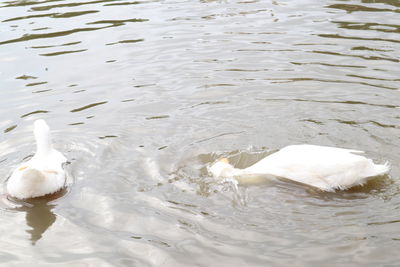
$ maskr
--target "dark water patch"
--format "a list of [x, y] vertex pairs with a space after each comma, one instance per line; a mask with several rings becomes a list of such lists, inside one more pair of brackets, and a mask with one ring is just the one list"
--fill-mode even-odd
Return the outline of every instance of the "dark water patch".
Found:
[[325, 124], [321, 121], [316, 120], [312, 119], [304, 119], [300, 121], [310, 122], [318, 125], [323, 125]]
[[111, 24], [111, 26], [121, 26], [126, 24], [127, 23], [145, 22], [149, 20], [147, 19], [143, 19], [133, 18], [133, 19], [115, 20], [103, 20], [92, 22], [87, 23], [87, 25], [98, 24]]
[[222, 71], [230, 71], [234, 72], [238, 71], [239, 72], [257, 72], [266, 71], [270, 71], [270, 69], [245, 69], [234, 68], [230, 69], [225, 69]]
[[18, 0], [16, 1], [6, 1], [7, 5], [1, 6], [4, 7], [13, 7], [26, 6], [35, 5], [52, 2], [59, 2], [64, 0], [53, 0], [35, 1], [22, 1]]
[[291, 64], [298, 65], [318, 65], [331, 67], [346, 68], [366, 68], [365, 66], [349, 65], [339, 64], [335, 64], [319, 62], [291, 62]]
[[1, 22], [6, 22], [22, 20], [28, 19], [41, 18], [45, 17], [52, 18], [68, 18], [80, 16], [100, 12], [96, 10], [90, 10], [88, 11], [71, 12], [59, 13], [55, 13], [41, 14], [25, 16], [12, 18], [4, 20]]
[[141, 84], [139, 85], [134, 85], [135, 88], [140, 88], [154, 86], [158, 84]]
[[207, 102], [202, 102], [198, 104], [193, 105], [189, 108], [194, 108], [199, 106], [208, 105], [215, 105], [228, 104], [231, 102], [227, 101], [205, 101]]
[[172, 246], [168, 243], [164, 241], [152, 239], [148, 239], [147, 241], [151, 243], [155, 243], [153, 244], [164, 246], [169, 248], [170, 247]]
[[272, 82], [270, 83], [283, 83], [300, 82], [313, 81], [327, 83], [332, 83], [357, 84], [374, 87], [392, 90], [396, 90], [399, 88], [395, 87], [390, 87], [385, 85], [379, 84], [375, 84], [357, 81], [353, 81], [335, 80], [326, 79], [314, 78], [302, 77], [304, 78], [268, 78], [263, 80], [267, 80]]
[[143, 39], [135, 39], [131, 40], [124, 40], [112, 43], [105, 44], [108, 45], [122, 44], [126, 44], [135, 43], [142, 42], [145, 40]]
[[381, 84], [373, 84], [364, 82], [360, 82], [359, 84], [369, 86], [380, 88], [385, 89], [394, 90], [398, 90], [398, 87], [391, 87]]
[[91, 108], [101, 105], [108, 103], [108, 101], [102, 101], [104, 102], [99, 102], [83, 106], [83, 107], [78, 108], [70, 110], [70, 112], [78, 112]]
[[334, 120], [336, 121], [343, 124], [352, 125], [359, 125], [360, 123], [355, 121], [343, 120], [338, 119]]
[[197, 144], [201, 143], [215, 139], [220, 138], [226, 136], [235, 135], [239, 135], [245, 133], [245, 131], [240, 131], [236, 132], [230, 132], [218, 134], [213, 136], [198, 140], [197, 140], [192, 144]]
[[400, 79], [388, 79], [373, 77], [364, 76], [352, 74], [348, 74], [345, 76], [352, 77], [353, 77], [365, 79], [374, 80], [389, 81], [400, 81]]
[[397, 7], [400, 7], [400, 2], [396, 0], [362, 0], [362, 3], [373, 4], [382, 4], [389, 5]]
[[106, 26], [101, 27], [89, 28], [77, 28], [75, 29], [56, 32], [39, 34], [26, 34], [19, 38], [4, 41], [0, 42], [0, 45], [8, 44], [13, 43], [22, 42], [39, 39], [44, 39], [58, 37], [65, 36], [77, 33], [100, 30], [108, 28], [113, 27], [121, 26], [128, 22], [140, 22], [149, 21], [146, 19], [128, 19], [124, 20], [106, 20], [91, 22], [87, 23], [87, 25], [96, 24], [111, 24]]
[[4, 133], [6, 133], [10, 132], [16, 128], [17, 126], [18, 125], [13, 125], [9, 127], [4, 130]]
[[393, 52], [393, 50], [391, 49], [383, 49], [373, 48], [362, 46], [355, 46], [357, 47], [352, 47], [351, 50], [359, 50], [370, 51], [385, 52]]
[[292, 49], [239, 49], [236, 51], [241, 52], [295, 52], [298, 50]]
[[157, 116], [147, 117], [144, 119], [148, 120], [152, 120], [165, 119], [171, 117], [168, 115], [161, 115]]
[[29, 87], [41, 85], [49, 83], [47, 82], [37, 82], [35, 83], [31, 83], [24, 85], [28, 87]]
[[342, 28], [354, 30], [371, 30], [384, 32], [393, 33], [400, 33], [400, 25], [390, 24], [369, 23], [352, 22], [344, 21], [333, 21], [333, 23], [337, 24], [339, 28]]
[[90, 28], [79, 28], [71, 30], [68, 30], [50, 33], [36, 34], [26, 34], [19, 38], [8, 40], [0, 42], [0, 45], [22, 42], [39, 39], [45, 39], [59, 37], [70, 35], [76, 33], [98, 30], [108, 28], [108, 26], [104, 26], [106, 27]]
[[380, 127], [385, 128], [391, 128], [400, 129], [400, 126], [398, 125], [393, 125], [385, 124], [375, 121], [371, 121], [373, 120], [369, 121], [371, 123]]
[[363, 5], [345, 4], [335, 4], [327, 6], [327, 8], [331, 8], [344, 10], [349, 13], [361, 11], [366, 12], [400, 12], [400, 11], [392, 9], [384, 8], [380, 8], [368, 7]]
[[126, 102], [132, 102], [136, 100], [134, 99], [124, 99], [126, 100], [122, 100], [120, 101], [125, 103]]
[[382, 128], [389, 128], [396, 129], [400, 129], [400, 126], [396, 125], [392, 125], [386, 124], [379, 122], [371, 120], [367, 121], [359, 122], [361, 121], [356, 121], [340, 120], [336, 120], [337, 122], [350, 125], [358, 125], [370, 123], [376, 126], [378, 126]]
[[335, 43], [323, 43], [317, 42], [315, 43], [296, 43], [292, 45], [295, 46], [334, 46], [332, 47], [339, 45]]
[[54, 45], [38, 46], [33, 46], [29, 48], [38, 49], [51, 48], [58, 47], [71, 46], [76, 45], [81, 43], [81, 41], [75, 41], [77, 42], [72, 42], [66, 43], [59, 45]]
[[287, 101], [306, 102], [324, 103], [329, 104], [337, 104], [356, 105], [364, 105], [381, 107], [393, 109], [399, 108], [400, 107], [396, 105], [380, 104], [370, 103], [359, 101], [348, 100], [344, 101], [334, 101], [322, 100], [302, 99], [297, 98], [293, 99], [284, 99], [276, 98], [266, 99], [258, 98], [255, 100], [264, 101]]
[[98, 137], [100, 139], [105, 139], [114, 138], [118, 138], [118, 136], [114, 135], [107, 135]]
[[318, 53], [322, 54], [338, 56], [351, 57], [356, 57], [361, 58], [367, 60], [382, 60], [394, 62], [398, 63], [400, 60], [395, 58], [381, 57], [375, 56], [357, 55], [353, 55], [341, 53], [328, 51], [319, 51], [315, 50], [310, 52], [314, 53]]
[[57, 13], [51, 16], [51, 17], [56, 18], [68, 18], [82, 16], [84, 15], [97, 13], [100, 11], [96, 10], [88, 10], [88, 11], [70, 12], [61, 13]]
[[31, 30], [33, 31], [40, 31], [52, 29], [49, 27], [42, 27], [40, 28], [35, 28]]
[[[79, 2], [71, 3], [52, 5], [48, 5], [37, 7], [32, 7], [31, 10], [34, 11], [44, 11], [56, 8], [64, 8], [75, 7], [79, 6], [95, 4], [102, 3], [118, 1], [119, 0], [97, 0], [99, 1], [95, 1]], [[43, 3], [50, 2], [52, 1], [45, 1], [47, 2], [43, 2]]]
[[369, 225], [380, 225], [395, 224], [400, 223], [400, 220], [392, 220], [391, 221], [375, 222], [371, 222], [367, 224]]
[[45, 89], [43, 90], [39, 90], [31, 92], [36, 94], [37, 93], [42, 93], [52, 91], [52, 89]]
[[5, 22], [16, 21], [26, 19], [38, 18], [47, 17], [51, 16], [53, 14], [39, 14], [37, 15], [32, 15], [20, 17], [17, 17], [4, 20], [1, 22]]
[[45, 110], [38, 110], [31, 112], [21, 115], [20, 117], [23, 118], [31, 115], [45, 113], [49, 113], [49, 111]]
[[220, 87], [232, 87], [236, 86], [235, 84], [221, 83], [219, 84], [207, 84], [200, 87], [205, 88]]
[[83, 52], [88, 50], [86, 49], [82, 49], [78, 50], [74, 50], [64, 51], [48, 53], [40, 54], [38, 55], [42, 56], [46, 56], [50, 57], [53, 56], [66, 55], [64, 54], [78, 53]]
[[14, 79], [18, 79], [25, 80], [33, 79], [37, 79], [39, 77], [36, 77], [28, 75], [21, 75], [23, 76], [19, 76]]
[[148, 3], [151, 1], [134, 1], [130, 2], [124, 2], [114, 3], [104, 4], [104, 6], [123, 6], [134, 5], [146, 3]]
[[316, 34], [319, 36], [325, 38], [345, 39], [355, 40], [370, 41], [378, 41], [385, 42], [400, 43], [400, 40], [394, 39], [373, 38], [365, 37], [350, 36], [346, 36], [339, 34]]
[[180, 206], [193, 208], [197, 208], [197, 206], [193, 204], [187, 203], [182, 203], [178, 201], [172, 200], [167, 200], [167, 202], [168, 202], [175, 205]]

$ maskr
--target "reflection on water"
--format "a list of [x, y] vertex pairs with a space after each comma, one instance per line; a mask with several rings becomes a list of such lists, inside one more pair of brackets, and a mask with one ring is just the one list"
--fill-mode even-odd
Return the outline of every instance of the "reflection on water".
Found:
[[33, 245], [38, 241], [50, 226], [54, 223], [56, 219], [56, 215], [52, 211], [55, 205], [49, 205], [46, 201], [37, 202], [33, 203], [30, 207], [26, 206], [25, 207], [17, 209], [26, 213], [26, 224], [32, 229], [26, 230], [30, 235], [30, 239]]
[[[2, 207], [0, 219], [0, 261], [5, 264], [25, 266], [35, 261], [43, 265], [136, 266], [211, 266], [217, 262], [221, 266], [290, 266], [371, 266], [396, 265], [399, 260], [398, 227], [400, 142], [399, 105], [399, 2], [394, 0], [262, 1], [132, 1], [118, 0], [74, 1], [0, 1], [0, 102], [3, 112], [0, 117], [0, 175], [3, 184], [10, 171], [34, 151], [31, 122], [39, 117], [48, 120], [54, 130], [54, 145], [71, 160], [70, 170], [74, 180], [69, 192], [55, 201], [33, 203], [14, 212]], [[207, 166], [220, 156], [228, 156], [237, 167], [245, 167], [286, 145], [308, 143], [365, 150], [367, 156], [379, 162], [390, 161], [392, 168], [389, 176], [374, 180], [363, 187], [335, 193], [320, 192], [306, 186], [283, 180], [276, 180], [249, 186], [236, 185], [233, 181], [217, 182], [207, 173]]]
[[26, 225], [29, 227], [26, 231], [30, 236], [31, 245], [35, 245], [37, 241], [41, 239], [44, 234], [51, 226], [56, 220], [56, 216], [52, 211], [55, 206], [54, 200], [63, 196], [67, 192], [64, 190], [51, 195], [38, 198], [30, 199], [23, 201], [11, 198], [11, 197], [4, 195], [1, 197], [2, 201], [2, 208], [9, 211], [13, 211], [22, 212], [26, 214]]

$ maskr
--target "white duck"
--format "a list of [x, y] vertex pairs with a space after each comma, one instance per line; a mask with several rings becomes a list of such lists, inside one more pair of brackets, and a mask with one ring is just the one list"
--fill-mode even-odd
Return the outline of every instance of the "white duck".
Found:
[[35, 135], [37, 149], [35, 155], [28, 161], [22, 164], [14, 170], [7, 183], [7, 191], [10, 196], [20, 199], [39, 197], [57, 192], [65, 186], [66, 176], [63, 165], [67, 160], [60, 152], [52, 148], [50, 134], [50, 129], [44, 120], [40, 119], [34, 122], [34, 137]]
[[246, 175], [249, 181], [252, 176], [269, 176], [286, 178], [301, 183], [316, 187], [324, 191], [334, 191], [337, 189], [343, 190], [358, 185], [364, 184], [369, 178], [382, 175], [389, 171], [389, 165], [386, 163], [382, 165], [375, 164], [372, 160], [352, 153], [363, 153], [362, 151], [331, 147], [304, 144], [302, 145], [293, 145], [285, 147], [279, 151], [268, 156], [248, 168], [242, 169], [234, 168], [226, 158], [219, 160], [210, 167], [209, 170], [215, 178], [226, 178], [231, 177], [238, 178], [242, 183], [246, 183]]

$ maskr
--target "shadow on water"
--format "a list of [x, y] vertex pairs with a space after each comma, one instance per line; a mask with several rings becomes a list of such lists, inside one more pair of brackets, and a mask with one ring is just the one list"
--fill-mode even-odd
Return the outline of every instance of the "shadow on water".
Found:
[[51, 211], [55, 206], [44, 201], [33, 204], [32, 207], [24, 207], [23, 209], [26, 213], [26, 219], [27, 225], [32, 228], [26, 231], [30, 234], [30, 240], [34, 246], [38, 240], [42, 238], [42, 236], [49, 227], [54, 223], [56, 219], [56, 215]]
[[23, 201], [13, 199], [9, 196], [5, 196], [5, 200], [7, 200], [7, 205], [13, 207], [7, 208], [11, 211], [26, 212], [26, 225], [31, 228], [26, 231], [30, 236], [31, 245], [35, 245], [37, 241], [41, 239], [44, 234], [51, 226], [56, 220], [56, 214], [52, 210], [56, 207], [55, 200], [66, 194], [66, 189], [56, 193], [48, 196], [35, 198]]

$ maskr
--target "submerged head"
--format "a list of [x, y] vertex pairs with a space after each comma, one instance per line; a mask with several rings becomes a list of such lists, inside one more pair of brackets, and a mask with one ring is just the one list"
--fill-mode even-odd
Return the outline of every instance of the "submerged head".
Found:
[[214, 178], [226, 178], [231, 177], [235, 175], [235, 168], [230, 164], [228, 159], [227, 158], [223, 158], [218, 160], [209, 168], [209, 172], [213, 175]]
[[39, 119], [34, 122], [34, 135], [36, 140], [37, 146], [37, 150], [40, 151], [44, 151], [48, 149], [50, 149], [51, 144], [50, 135], [50, 129], [46, 122], [42, 119]]

